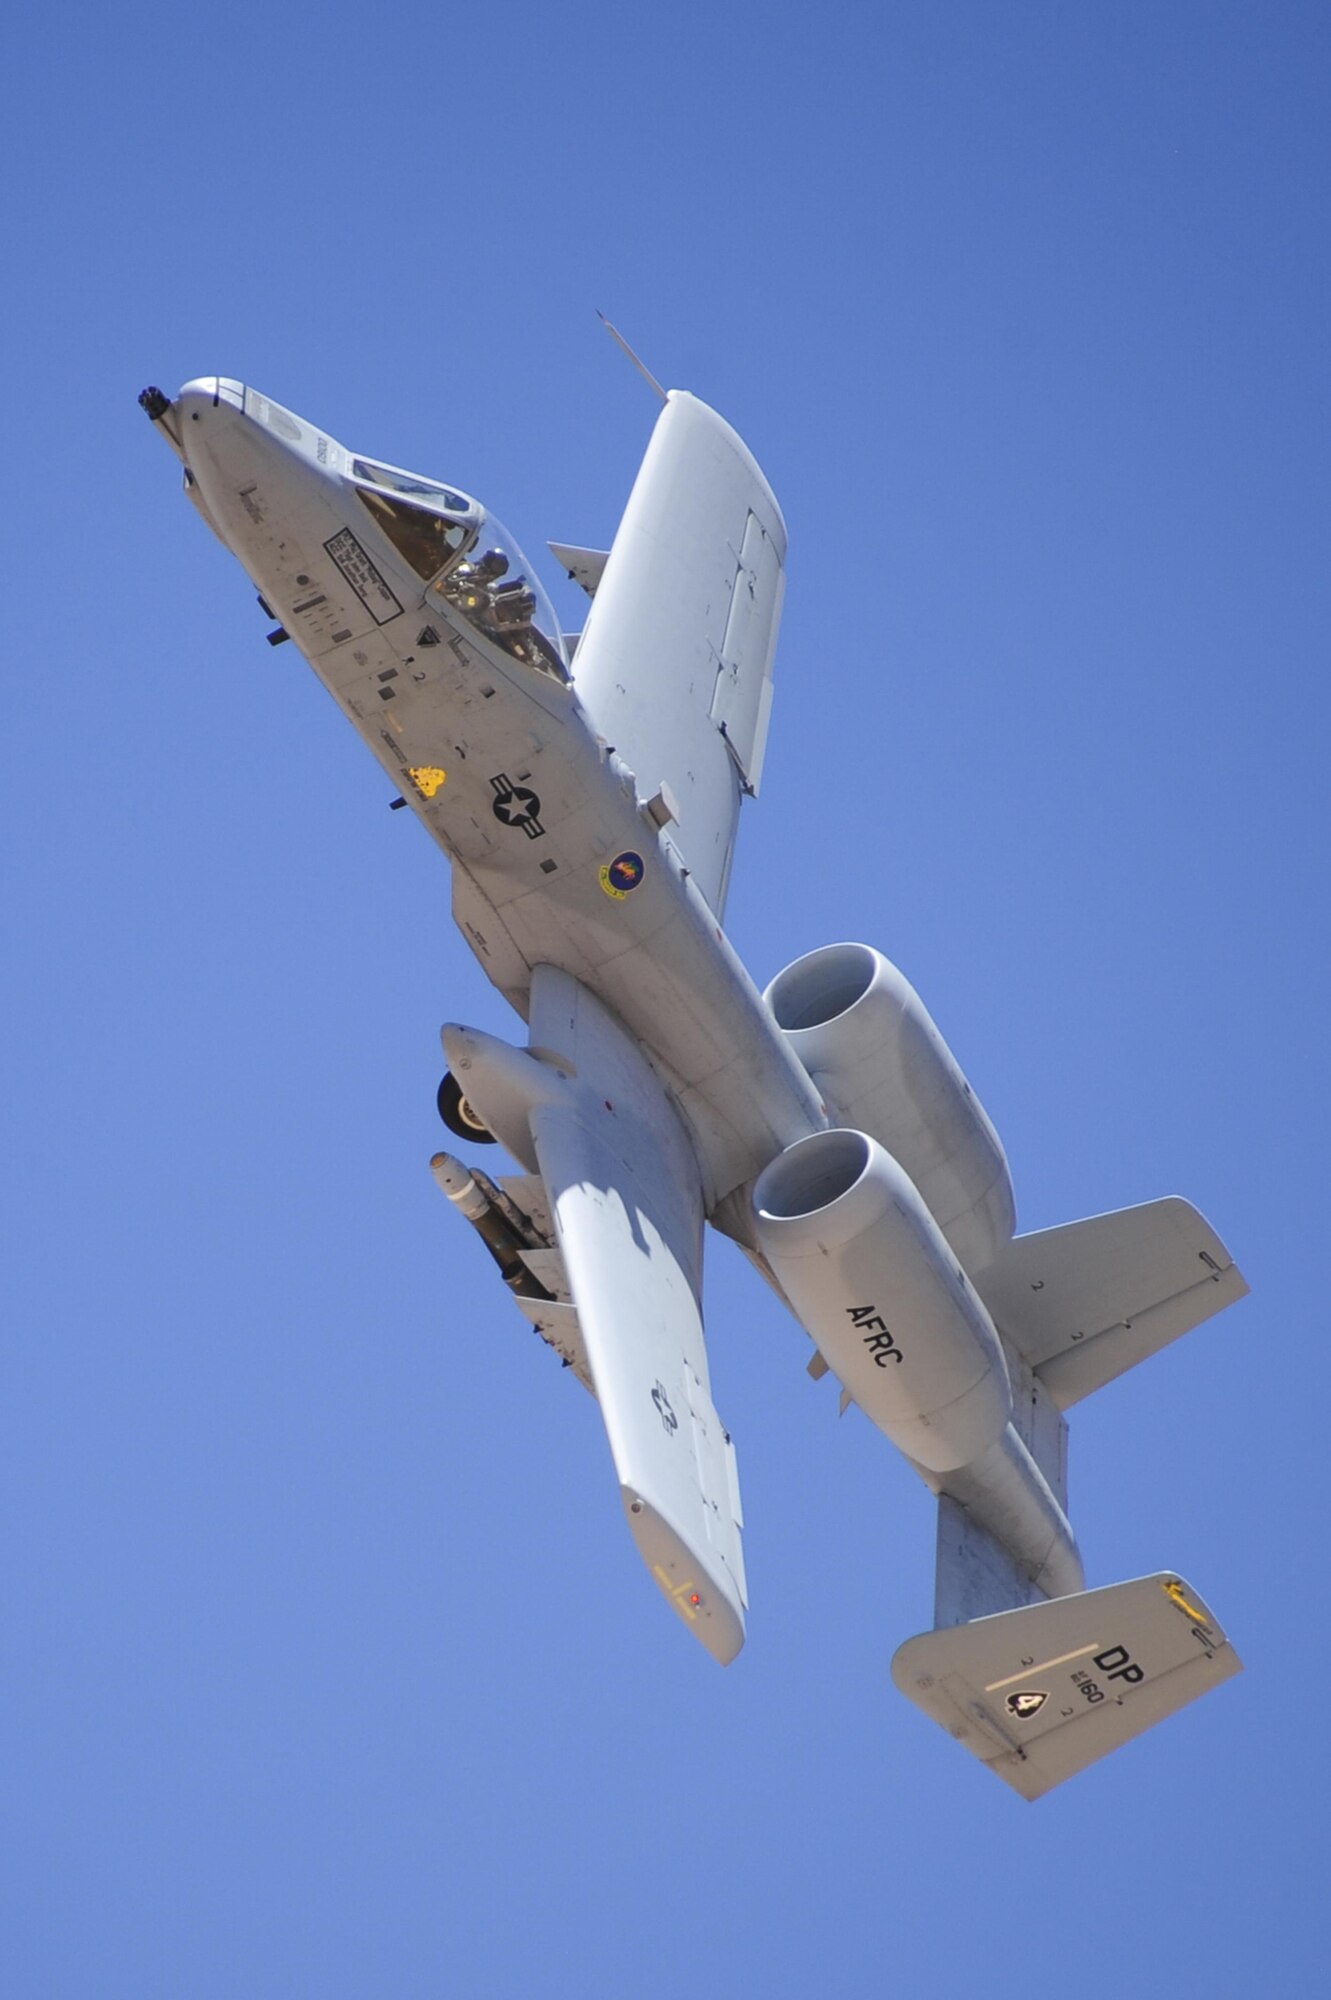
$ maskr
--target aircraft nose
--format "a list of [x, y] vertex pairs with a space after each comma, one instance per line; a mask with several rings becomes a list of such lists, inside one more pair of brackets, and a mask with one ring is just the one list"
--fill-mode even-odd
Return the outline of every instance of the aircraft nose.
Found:
[[[220, 377], [199, 377], [183, 386], [178, 401], [182, 412], [184, 429], [188, 437], [195, 422], [202, 426], [202, 434], [231, 435], [242, 428], [254, 443], [265, 436], [272, 445], [292, 451], [304, 459], [315, 458], [322, 467], [326, 457], [318, 455], [316, 441], [319, 435], [312, 426], [255, 389], [236, 380]], [[240, 427], [235, 424], [235, 417], [242, 419]]]
[[271, 497], [280, 486], [290, 499], [298, 490], [309, 499], [311, 478], [327, 479], [328, 440], [276, 403], [236, 379], [203, 375], [184, 384], [175, 405], [182, 457], [217, 519], [224, 520], [232, 497], [261, 483]]
[[244, 427], [246, 392], [245, 385], [232, 379], [218, 376], [203, 376], [187, 382], [180, 391], [175, 406], [186, 462], [192, 465], [199, 453], [216, 448], [223, 438]]

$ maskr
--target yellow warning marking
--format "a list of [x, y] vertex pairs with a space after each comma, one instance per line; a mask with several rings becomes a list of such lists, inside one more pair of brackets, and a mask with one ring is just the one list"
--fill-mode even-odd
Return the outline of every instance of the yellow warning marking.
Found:
[[1043, 1676], [1053, 1669], [1100, 1650], [1100, 1642], [1097, 1640], [1064, 1655], [1029, 1666], [1006, 1678], [986, 1685], [985, 1692], [997, 1692], [1018, 1682]]
[[1162, 1584], [1165, 1593], [1177, 1607], [1181, 1609], [1190, 1620], [1206, 1629], [1210, 1630], [1210, 1622], [1204, 1613], [1190, 1603], [1180, 1582], [1172, 1581]]
[[691, 1623], [697, 1620], [698, 1608], [687, 1601], [689, 1594], [697, 1594], [697, 1583], [691, 1579], [677, 1586], [673, 1585], [667, 1573], [660, 1564], [653, 1564], [653, 1571], [663, 1590], [674, 1604], [676, 1609]]
[[423, 799], [431, 800], [446, 782], [447, 774], [443, 769], [436, 767], [411, 767], [407, 774]]

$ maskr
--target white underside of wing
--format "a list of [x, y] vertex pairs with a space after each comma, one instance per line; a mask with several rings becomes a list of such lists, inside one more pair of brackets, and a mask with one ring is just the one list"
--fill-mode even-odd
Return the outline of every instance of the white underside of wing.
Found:
[[[673, 839], [713, 912], [722, 913], [742, 793], [758, 791], [771, 706], [772, 670], [784, 587], [785, 527], [774, 494], [747, 448], [725, 421], [692, 396], [673, 390], [660, 417], [612, 546], [594, 577], [594, 601], [577, 650], [575, 685], [595, 728], [634, 773], [644, 802], [666, 788], [675, 804]], [[555, 552], [589, 589], [589, 552], [561, 548]]]
[[687, 1625], [718, 1660], [729, 1663], [743, 1646], [745, 1597], [738, 1490], [733, 1448], [712, 1403], [701, 1313], [702, 1184], [696, 1158], [662, 1085], [637, 1047], [605, 1008], [568, 976], [540, 967], [533, 983], [533, 1043], [561, 1055], [573, 1073], [568, 1090], [532, 1107], [530, 1126], [587, 1367], [599, 1401], [630, 1529], [655, 1582]]

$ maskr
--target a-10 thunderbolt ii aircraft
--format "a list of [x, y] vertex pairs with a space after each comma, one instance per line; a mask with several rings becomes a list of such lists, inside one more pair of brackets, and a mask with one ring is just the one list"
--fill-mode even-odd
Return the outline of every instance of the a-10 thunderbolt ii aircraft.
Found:
[[794, 961], [760, 993], [721, 929], [739, 812], [761, 779], [787, 536], [774, 493], [737, 433], [691, 394], [669, 393], [609, 552], [550, 545], [591, 600], [584, 631], [566, 642], [534, 571], [492, 514], [459, 488], [361, 456], [238, 380], [208, 376], [140, 401], [184, 464], [187, 497], [250, 575], [281, 639], [293, 640], [452, 865], [454, 918], [490, 978], [529, 1027], [525, 1049], [469, 1026], [447, 1025], [440, 1111], [457, 1134], [502, 1143], [522, 1171], [497, 1181], [445, 1154], [432, 1163], [439, 1182], [491, 1249], [519, 1309], [599, 1402], [630, 1533], [664, 1597], [713, 1656], [728, 1664], [743, 1645], [747, 1603], [735, 1448], [712, 1402], [701, 1312], [703, 1223], [737, 1240], [814, 1342], [811, 1374], [830, 1372], [938, 1496], [935, 1624], [895, 1654], [896, 1685], [1014, 1789], [1032, 1799], [1240, 1670], [1235, 1651], [1202, 1597], [1173, 1570], [1089, 1592], [1066, 1508], [1066, 1410], [1247, 1291], [1223, 1243], [1192, 1206], [1174, 1197], [1019, 1237], [1008, 1165], [997, 1134], [916, 992], [885, 956], [865, 944], [834, 944]]

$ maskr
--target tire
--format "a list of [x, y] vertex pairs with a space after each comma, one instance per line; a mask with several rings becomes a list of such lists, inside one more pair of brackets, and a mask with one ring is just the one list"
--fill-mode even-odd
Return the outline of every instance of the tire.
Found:
[[494, 1136], [477, 1118], [469, 1105], [452, 1073], [448, 1071], [441, 1082], [437, 1095], [437, 1107], [441, 1120], [456, 1137], [476, 1143], [496, 1144]]

